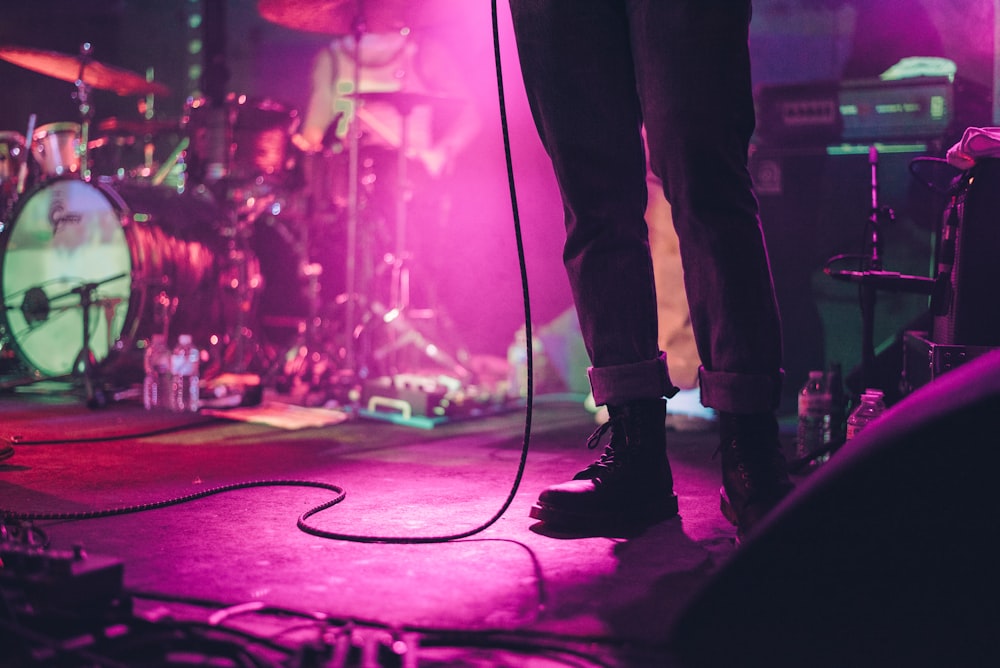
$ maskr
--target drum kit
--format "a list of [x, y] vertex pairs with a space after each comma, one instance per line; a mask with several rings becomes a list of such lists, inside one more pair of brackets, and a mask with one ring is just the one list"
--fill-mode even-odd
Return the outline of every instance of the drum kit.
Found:
[[[330, 237], [330, 229], [316, 230], [302, 201], [304, 156], [291, 141], [299, 122], [297, 111], [276, 102], [229, 94], [221, 104], [189, 102], [180, 121], [111, 118], [95, 121], [89, 93], [93, 88], [125, 96], [167, 95], [167, 86], [136, 73], [95, 61], [87, 44], [75, 55], [0, 45], [0, 60], [74, 84], [80, 119], [36, 126], [33, 114], [25, 132], [0, 130], [0, 285], [3, 308], [0, 324], [0, 390], [51, 380], [67, 380], [83, 390], [88, 405], [97, 406], [132, 393], [143, 375], [142, 351], [154, 333], [191, 334], [203, 354], [202, 378], [259, 376], [285, 390], [296, 386], [322, 396], [345, 386], [344, 378], [395, 371], [387, 361], [372, 362], [372, 346], [393, 349], [399, 340], [428, 342], [407, 330], [399, 288], [408, 289], [408, 276], [393, 274], [393, 292], [386, 299], [357, 289], [358, 254], [374, 250], [357, 244], [373, 170], [392, 170], [391, 178], [406, 178], [406, 159], [375, 165], [360, 156], [355, 132], [345, 148], [347, 193], [334, 207], [338, 234], [346, 237], [346, 251], [316, 259], [314, 236]], [[257, 6], [262, 18], [287, 27], [332, 35], [401, 28], [411, 3], [334, 0], [309, 3], [261, 0]], [[334, 296], [319, 293], [329, 287], [319, 276], [344, 276], [343, 291]], [[460, 374], [463, 366], [431, 344], [424, 348]], [[398, 206], [394, 237], [402, 245], [406, 205]], [[399, 98], [400, 113], [431, 99]], [[396, 323], [375, 342], [372, 323]], [[280, 311], [291, 302], [302, 303], [299, 311]]]

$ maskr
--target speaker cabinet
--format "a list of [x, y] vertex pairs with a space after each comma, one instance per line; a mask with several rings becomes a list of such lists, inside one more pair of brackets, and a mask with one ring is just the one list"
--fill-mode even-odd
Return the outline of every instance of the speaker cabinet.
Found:
[[980, 161], [964, 175], [959, 191], [949, 205], [943, 222], [940, 264], [949, 275], [949, 290], [934, 318], [932, 340], [937, 344], [975, 346], [1000, 346], [1000, 299], [997, 294], [1000, 289], [1000, 176], [1000, 159], [986, 159]]
[[746, 666], [795, 667], [975, 666], [1000, 665], [1000, 646], [995, 642], [1000, 623], [1000, 576], [994, 551], [1000, 537], [996, 476], [1000, 466], [996, 419], [1000, 412], [1000, 351], [990, 352], [940, 377], [902, 400], [848, 443], [779, 505], [679, 614], [669, 632], [669, 643], [680, 667]]

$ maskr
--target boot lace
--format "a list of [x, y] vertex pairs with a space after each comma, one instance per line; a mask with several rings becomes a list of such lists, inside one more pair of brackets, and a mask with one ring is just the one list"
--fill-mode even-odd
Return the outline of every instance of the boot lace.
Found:
[[597, 427], [587, 440], [587, 448], [592, 449], [598, 448], [606, 435], [610, 432], [610, 437], [599, 459], [588, 467], [587, 471], [602, 469], [612, 469], [621, 465], [622, 461], [621, 455], [616, 461], [616, 445], [620, 445], [618, 437], [620, 433], [627, 443], [626, 423], [623, 415], [619, 414], [611, 417], [604, 423]]

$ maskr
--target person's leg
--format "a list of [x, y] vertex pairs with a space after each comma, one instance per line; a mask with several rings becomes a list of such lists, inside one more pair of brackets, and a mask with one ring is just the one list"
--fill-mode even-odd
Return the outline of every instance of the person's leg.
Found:
[[677, 513], [665, 448], [663, 397], [676, 392], [668, 376], [665, 357], [658, 352], [655, 292], [644, 212], [646, 206], [645, 163], [625, 4], [603, 0], [511, 0], [511, 9], [526, 91], [539, 134], [553, 165], [565, 209], [566, 239], [563, 256], [585, 344], [592, 363], [589, 374], [596, 403], [609, 405], [611, 442], [601, 459], [571, 482], [544, 490], [533, 515], [548, 522], [618, 522], [632, 517], [657, 518]]
[[662, 179], [678, 236], [693, 327], [702, 363], [700, 382], [703, 404], [719, 410], [726, 512], [745, 531], [790, 488], [781, 455], [775, 415], [782, 383], [780, 322], [755, 197], [746, 164], [749, 141], [754, 128], [748, 41], [750, 0], [627, 0], [639, 89], [653, 172]]

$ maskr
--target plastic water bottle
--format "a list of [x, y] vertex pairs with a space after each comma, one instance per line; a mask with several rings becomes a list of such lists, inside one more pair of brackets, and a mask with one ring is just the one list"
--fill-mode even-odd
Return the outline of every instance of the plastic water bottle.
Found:
[[830, 415], [825, 442], [833, 448], [839, 447], [845, 442], [847, 411], [848, 398], [844, 389], [842, 369], [840, 363], [832, 363], [827, 371], [826, 380], [831, 399], [830, 408]]
[[152, 410], [166, 408], [170, 405], [171, 382], [170, 361], [170, 351], [166, 342], [166, 336], [162, 334], [153, 334], [144, 354], [143, 404], [146, 410]]
[[798, 396], [798, 420], [796, 450], [796, 456], [800, 458], [812, 458], [823, 449], [828, 435], [831, 401], [830, 392], [826, 385], [825, 374], [822, 370], [809, 371], [809, 376]]
[[[508, 348], [507, 356], [508, 366], [508, 385], [507, 396], [511, 398], [526, 398], [528, 388], [528, 358], [526, 329], [522, 326], [515, 334], [514, 339]], [[536, 363], [542, 350], [541, 340], [533, 337], [532, 344], [532, 350]]]
[[859, 405], [853, 410], [847, 421], [847, 429], [846, 434], [847, 440], [854, 438], [869, 424], [885, 412], [884, 393], [880, 390], [869, 388], [862, 394]]
[[176, 412], [197, 412], [199, 408], [199, 378], [200, 352], [193, 344], [191, 335], [181, 333], [170, 357], [170, 368], [172, 376], [171, 409]]

